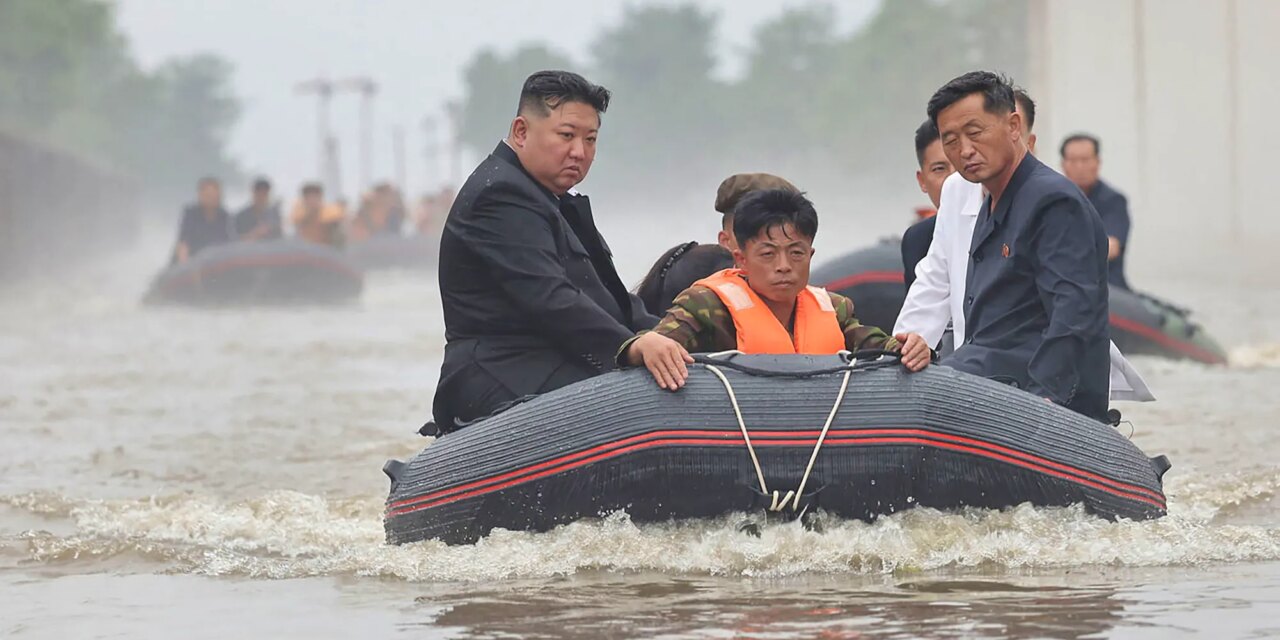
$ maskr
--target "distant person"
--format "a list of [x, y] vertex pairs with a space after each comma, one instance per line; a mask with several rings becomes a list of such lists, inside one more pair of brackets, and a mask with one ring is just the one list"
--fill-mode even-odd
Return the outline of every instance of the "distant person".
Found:
[[654, 326], [658, 322], [626, 288], [616, 270], [607, 244], [597, 229], [588, 197], [570, 191], [586, 178], [595, 158], [602, 117], [610, 102], [610, 91], [570, 71], [533, 72], [522, 85], [517, 110], [506, 136], [476, 168], [458, 193], [440, 240], [439, 282], [447, 342], [433, 407], [436, 425], [446, 431], [458, 429], [525, 395], [545, 393], [615, 369], [617, 348], [637, 331]]
[[917, 372], [929, 364], [932, 352], [918, 334], [891, 337], [878, 328], [862, 325], [854, 315], [854, 303], [844, 296], [809, 285], [810, 264], [814, 251], [812, 244], [818, 228], [818, 215], [809, 199], [791, 189], [772, 189], [750, 192], [736, 205], [734, 227], [735, 243], [734, 257], [738, 268], [723, 270], [700, 280], [677, 297], [673, 307], [652, 331], [643, 332], [620, 348], [618, 360], [632, 366], [645, 366], [664, 389], [677, 390], [688, 377], [684, 364], [689, 352], [713, 352], [736, 350], [749, 354], [835, 354], [844, 350], [884, 349], [901, 352], [904, 367]]
[[1131, 221], [1125, 196], [1100, 179], [1100, 140], [1089, 134], [1074, 134], [1065, 139], [1060, 148], [1063, 173], [1084, 192], [1101, 217], [1108, 239], [1108, 276], [1110, 285], [1126, 290], [1130, 290], [1125, 271], [1125, 258], [1131, 226]]
[[973, 71], [947, 82], [929, 99], [927, 111], [938, 127], [947, 156], [965, 179], [982, 185], [987, 193], [980, 210], [969, 253], [964, 313], [967, 323], [965, 340], [942, 363], [958, 370], [1009, 384], [1097, 420], [1106, 421], [1109, 391], [1107, 240], [1098, 213], [1075, 185], [1031, 155], [1024, 140], [1022, 115], [1017, 113], [1013, 87], [1007, 79], [991, 72]]
[[186, 207], [183, 212], [178, 236], [171, 258], [171, 264], [183, 263], [210, 247], [228, 243], [233, 240], [231, 217], [223, 207], [220, 181], [211, 177], [206, 177], [198, 181], [197, 202]]
[[348, 236], [352, 242], [360, 242], [376, 236], [400, 235], [400, 228], [403, 221], [403, 205], [393, 187], [386, 183], [381, 183], [365, 196], [349, 227]]
[[915, 132], [915, 148], [919, 167], [916, 173], [917, 182], [922, 192], [927, 194], [933, 206], [935, 214], [909, 227], [902, 237], [901, 247], [905, 284], [909, 288], [915, 279], [916, 266], [928, 251], [933, 238], [936, 223], [936, 212], [940, 205], [941, 192], [944, 181], [955, 171], [942, 148], [937, 129], [931, 120], [926, 120]]
[[414, 226], [417, 234], [421, 236], [432, 237], [439, 235], [447, 215], [453, 203], [456, 194], [451, 187], [445, 186], [434, 192], [424, 194], [421, 198], [414, 216]]
[[279, 239], [283, 236], [281, 215], [278, 203], [271, 200], [271, 183], [265, 178], [259, 178], [254, 181], [252, 188], [251, 202], [235, 216], [234, 225], [237, 237], [242, 241], [258, 241]]
[[344, 213], [340, 204], [325, 204], [323, 189], [318, 183], [308, 183], [301, 188], [299, 201], [290, 215], [297, 237], [308, 242], [335, 247], [339, 247], [343, 244], [342, 225]]
[[765, 173], [742, 173], [729, 176], [718, 187], [714, 207], [722, 216], [722, 224], [717, 239], [718, 245], [700, 245], [696, 242], [682, 244], [667, 250], [652, 267], [635, 291], [651, 314], [662, 317], [672, 305], [675, 296], [691, 286], [694, 282], [733, 265], [733, 251], [738, 248], [733, 234], [734, 208], [743, 197], [755, 191], [774, 189], [783, 189], [799, 193], [798, 189], [790, 182], [780, 177]]

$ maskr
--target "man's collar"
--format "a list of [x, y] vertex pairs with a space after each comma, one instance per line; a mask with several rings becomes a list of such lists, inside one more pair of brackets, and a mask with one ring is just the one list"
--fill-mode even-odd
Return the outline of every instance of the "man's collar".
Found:
[[492, 155], [514, 166], [527, 176], [531, 182], [555, 204], [558, 206], [560, 202], [560, 198], [544, 186], [538, 181], [524, 168], [517, 155], [514, 149], [504, 137], [498, 144], [492, 153]]
[[[992, 218], [997, 221], [1003, 220], [1009, 209], [1011, 201], [1021, 187], [1040, 163], [1031, 153], [1027, 152], [1022, 158], [1001, 195], [1000, 199], [996, 206], [996, 210], [992, 214]], [[991, 194], [987, 194], [988, 199]]]

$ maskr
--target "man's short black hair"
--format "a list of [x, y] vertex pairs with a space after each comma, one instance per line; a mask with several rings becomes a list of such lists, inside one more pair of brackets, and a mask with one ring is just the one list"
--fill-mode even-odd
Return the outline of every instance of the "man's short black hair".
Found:
[[1028, 132], [1033, 131], [1036, 115], [1036, 105], [1034, 101], [1024, 89], [1019, 88], [1015, 90], [1015, 98], [1018, 108], [1026, 122], [1026, 128]]
[[1060, 147], [1060, 156], [1065, 159], [1065, 150], [1070, 143], [1080, 141], [1088, 141], [1092, 143], [1095, 156], [1100, 157], [1100, 142], [1098, 138], [1092, 135], [1084, 133], [1076, 133], [1065, 138]]
[[1003, 75], [988, 71], [971, 71], [951, 80], [938, 89], [930, 99], [927, 106], [928, 117], [936, 127], [939, 112], [976, 92], [984, 96], [984, 109], [990, 114], [1005, 115], [1014, 111], [1016, 107], [1014, 90], [1011, 81]]
[[915, 148], [919, 166], [924, 169], [924, 158], [925, 150], [934, 142], [940, 138], [938, 129], [932, 120], [926, 120], [919, 126], [915, 132]]
[[591, 106], [601, 115], [607, 110], [611, 95], [608, 89], [590, 82], [577, 73], [558, 70], [545, 70], [533, 73], [525, 81], [521, 91], [517, 115], [530, 114], [545, 116], [566, 102], [581, 102]]
[[755, 239], [762, 231], [790, 223], [800, 235], [810, 240], [815, 238], [818, 226], [817, 213], [811, 201], [801, 192], [782, 189], [770, 189], [752, 192], [743, 197], [734, 210], [733, 231], [739, 246], [744, 249], [747, 241]]
[[259, 177], [254, 180], [252, 187], [253, 191], [266, 191], [270, 190], [272, 185], [266, 177]]
[[321, 184], [314, 182], [306, 183], [301, 187], [301, 194], [304, 196], [312, 194], [323, 194], [323, 188]]

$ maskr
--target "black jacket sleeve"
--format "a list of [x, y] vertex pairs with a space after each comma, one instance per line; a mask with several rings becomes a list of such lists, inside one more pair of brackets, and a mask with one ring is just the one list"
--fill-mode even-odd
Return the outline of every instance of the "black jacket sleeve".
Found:
[[559, 258], [550, 220], [516, 196], [494, 190], [480, 196], [467, 216], [458, 218], [453, 228], [459, 239], [482, 259], [492, 279], [512, 302], [526, 314], [529, 326], [564, 352], [577, 355], [591, 364], [611, 362], [620, 344], [634, 333], [616, 320], [571, 282]]

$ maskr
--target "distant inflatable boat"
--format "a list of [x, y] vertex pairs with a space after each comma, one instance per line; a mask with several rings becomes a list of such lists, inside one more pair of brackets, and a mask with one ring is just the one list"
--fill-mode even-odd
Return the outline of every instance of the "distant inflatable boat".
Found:
[[542, 531], [577, 520], [624, 510], [636, 523], [710, 517], [760, 509], [794, 515], [817, 510], [840, 517], [868, 520], [918, 506], [945, 509], [972, 507], [1000, 509], [1024, 503], [1046, 506], [1081, 505], [1102, 518], [1152, 519], [1166, 514], [1161, 478], [1169, 463], [1162, 456], [1151, 460], [1117, 430], [1007, 386], [937, 366], [908, 375], [893, 358], [850, 363], [844, 356], [735, 356], [726, 361], [699, 356], [686, 387], [675, 393], [659, 390], [645, 370], [616, 371], [536, 398], [437, 440], [407, 463], [391, 461], [383, 468], [392, 481], [384, 518], [387, 542], [397, 544], [437, 538], [449, 544], [472, 543], [495, 529]]
[[367, 270], [396, 269], [433, 269], [438, 265], [439, 237], [417, 236], [383, 235], [374, 236], [362, 241], [350, 243], [347, 248], [347, 254], [356, 265]]
[[172, 304], [202, 306], [237, 305], [318, 304], [348, 302], [358, 297], [364, 284], [361, 270], [337, 250], [298, 240], [287, 240], [227, 244], [206, 249], [185, 263], [169, 267], [158, 275], [144, 299], [147, 304]]
[[[1227, 353], [1203, 328], [1191, 319], [1188, 311], [1150, 296], [1112, 287], [1109, 294], [1111, 339], [1125, 355], [1147, 355], [1190, 360], [1210, 364], [1226, 364]], [[896, 242], [886, 242], [844, 255], [814, 269], [810, 281], [854, 300], [856, 314], [863, 323], [888, 329], [894, 326], [906, 295], [900, 251]]]

